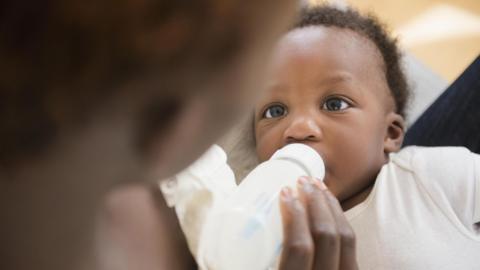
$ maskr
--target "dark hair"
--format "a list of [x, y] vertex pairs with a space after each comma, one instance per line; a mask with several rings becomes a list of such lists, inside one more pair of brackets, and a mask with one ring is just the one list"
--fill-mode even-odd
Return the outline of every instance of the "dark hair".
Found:
[[395, 103], [396, 112], [405, 117], [405, 109], [410, 92], [405, 76], [400, 64], [401, 54], [397, 46], [396, 40], [390, 37], [384, 27], [377, 18], [370, 14], [366, 16], [361, 15], [358, 11], [350, 8], [342, 9], [326, 5], [321, 5], [303, 9], [300, 18], [294, 26], [293, 29], [301, 28], [311, 26], [318, 26], [337, 27], [343, 29], [349, 29], [372, 41], [378, 49], [382, 56], [385, 67], [385, 73], [387, 82]]

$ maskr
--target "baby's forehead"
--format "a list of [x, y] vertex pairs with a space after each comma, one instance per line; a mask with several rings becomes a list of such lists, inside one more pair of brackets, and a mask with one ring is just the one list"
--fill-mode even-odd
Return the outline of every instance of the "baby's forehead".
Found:
[[330, 77], [336, 76], [336, 73], [343, 72], [355, 77], [355, 82], [375, 87], [363, 87], [368, 91], [380, 91], [376, 94], [391, 97], [391, 95], [386, 78], [386, 71], [382, 54], [373, 41], [366, 37], [352, 30], [335, 27], [315, 26], [309, 26], [292, 30], [282, 37], [275, 50], [272, 65], [272, 81], [276, 84], [288, 83], [286, 80], [292, 76], [286, 76], [292, 73], [302, 73], [303, 79], [305, 73], [310, 74], [313, 80], [331, 82]]
[[[316, 50], [318, 54], [324, 53], [345, 55], [349, 53], [354, 54], [369, 54], [369, 56], [375, 56], [367, 58], [368, 62], [379, 64], [383, 69], [384, 63], [383, 56], [375, 43], [371, 40], [362, 34], [350, 29], [333, 26], [320, 26], [310, 26], [298, 28], [292, 30], [282, 37], [276, 48], [277, 52], [284, 52], [299, 52], [303, 50]], [[333, 48], [333, 50], [324, 50], [327, 48]]]
[[375, 77], [386, 82], [386, 69], [382, 54], [373, 41], [362, 35], [352, 30], [335, 27], [315, 26], [310, 26], [295, 29], [284, 35], [275, 48], [271, 63], [271, 71], [275, 74], [293, 72], [298, 72], [292, 67], [300, 68], [306, 72], [316, 72], [317, 76], [321, 76], [336, 69], [336, 68], [350, 71], [354, 74], [369, 80]]

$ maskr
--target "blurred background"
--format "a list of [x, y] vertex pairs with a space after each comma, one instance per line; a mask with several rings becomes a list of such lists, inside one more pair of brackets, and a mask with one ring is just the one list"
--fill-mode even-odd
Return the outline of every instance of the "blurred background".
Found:
[[[450, 84], [480, 53], [480, 0], [463, 0], [449, 1], [421, 0], [386, 1], [370, 0], [333, 0], [328, 2], [335, 3], [339, 5], [350, 5], [364, 12], [372, 11], [382, 20], [399, 39], [401, 46], [418, 59], [436, 74]], [[316, 0], [310, 0], [310, 4], [318, 4], [326, 1]]]

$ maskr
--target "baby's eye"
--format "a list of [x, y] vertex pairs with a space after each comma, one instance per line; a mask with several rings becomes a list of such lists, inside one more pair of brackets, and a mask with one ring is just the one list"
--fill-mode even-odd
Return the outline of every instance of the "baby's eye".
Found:
[[334, 98], [330, 98], [325, 101], [322, 107], [322, 109], [330, 111], [339, 111], [344, 110], [350, 107], [350, 104], [344, 100], [340, 98], [336, 97], [332, 97]]
[[280, 117], [285, 115], [287, 112], [286, 108], [284, 106], [280, 105], [272, 105], [265, 110], [262, 117], [267, 119]]

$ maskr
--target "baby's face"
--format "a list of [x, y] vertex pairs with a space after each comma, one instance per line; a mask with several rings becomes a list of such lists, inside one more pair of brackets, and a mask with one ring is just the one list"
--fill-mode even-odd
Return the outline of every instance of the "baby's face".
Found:
[[382, 59], [374, 44], [367, 39], [349, 30], [316, 26], [290, 31], [278, 44], [271, 64], [266, 93], [257, 104], [255, 108], [255, 130], [257, 155], [261, 161], [269, 159], [274, 152], [289, 143], [297, 142], [306, 144], [317, 150], [324, 159], [326, 167], [325, 183], [342, 203], [348, 202], [370, 187], [383, 164], [388, 160], [388, 153], [399, 149], [403, 135], [403, 118], [394, 112], [394, 103], [389, 91], [384, 72]]

